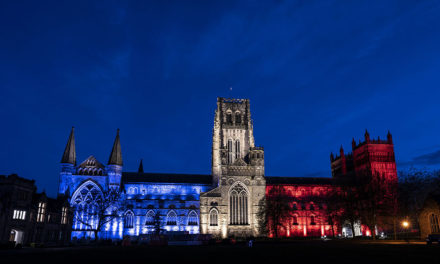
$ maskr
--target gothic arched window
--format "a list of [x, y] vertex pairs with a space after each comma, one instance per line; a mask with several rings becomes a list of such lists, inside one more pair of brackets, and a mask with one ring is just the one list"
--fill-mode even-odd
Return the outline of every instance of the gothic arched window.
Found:
[[434, 214], [431, 214], [429, 218], [431, 227], [431, 233], [436, 233], [440, 232], [439, 225], [438, 216]]
[[198, 225], [198, 216], [196, 212], [192, 210], [188, 215], [188, 225]]
[[72, 197], [71, 202], [74, 207], [76, 205], [93, 204], [102, 200], [102, 193], [100, 189], [94, 182], [90, 181], [88, 181], [76, 190]]
[[167, 219], [166, 224], [169, 225], [176, 225], [177, 223], [177, 215], [175, 211], [173, 210], [171, 210], [167, 215]]
[[241, 184], [237, 184], [231, 189], [230, 194], [230, 201], [229, 205], [230, 209], [230, 225], [248, 225], [248, 194], [245, 188]]
[[210, 212], [210, 226], [218, 226], [218, 213], [217, 209], [212, 209]]
[[153, 210], [149, 210], [146, 215], [146, 220], [145, 225], [154, 225], [155, 221], [155, 216], [156, 216]]
[[95, 228], [90, 225], [96, 226], [97, 221], [96, 216], [95, 209], [98, 203], [102, 201], [103, 197], [103, 193], [98, 185], [92, 181], [88, 181], [84, 183], [73, 193], [71, 201], [71, 207], [75, 210], [73, 222], [74, 229], [88, 229]]
[[133, 212], [129, 211], [125, 213], [124, 223], [124, 227], [127, 228], [133, 228], [134, 216]]

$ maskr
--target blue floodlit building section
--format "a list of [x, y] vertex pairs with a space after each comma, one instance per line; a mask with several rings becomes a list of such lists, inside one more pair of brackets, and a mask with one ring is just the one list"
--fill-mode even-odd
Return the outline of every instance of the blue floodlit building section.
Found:
[[[174, 232], [178, 231], [197, 235], [200, 231], [200, 204], [199, 200], [200, 194], [211, 189], [211, 175], [205, 175], [145, 173], [141, 162], [138, 172], [122, 173], [122, 156], [118, 130], [108, 162], [106, 166], [99, 162], [95, 157], [91, 156], [78, 165], [76, 163], [76, 154], [74, 132], [73, 127], [61, 160], [61, 168], [58, 194], [68, 196], [73, 212], [72, 239], [95, 239], [95, 232], [102, 239], [121, 239], [125, 236], [138, 236], [144, 234]], [[108, 202], [109, 193], [119, 193]]]
[[197, 235], [200, 231], [199, 225], [200, 207], [199, 197], [201, 193], [211, 190], [211, 175], [166, 174], [137, 172], [133, 173], [122, 173], [122, 166], [104, 166], [91, 156], [77, 167], [72, 164], [61, 164], [59, 193], [68, 195], [74, 212], [72, 231], [72, 239], [80, 239], [85, 238], [93, 239], [99, 222], [96, 205], [106, 194], [112, 188], [119, 190], [120, 194], [118, 201], [108, 208], [108, 214], [115, 213], [117, 217], [109, 217], [109, 221], [101, 226], [98, 237], [104, 239], [121, 239], [125, 236], [136, 236], [155, 233], [159, 227], [160, 233], [166, 233], [178, 231]]

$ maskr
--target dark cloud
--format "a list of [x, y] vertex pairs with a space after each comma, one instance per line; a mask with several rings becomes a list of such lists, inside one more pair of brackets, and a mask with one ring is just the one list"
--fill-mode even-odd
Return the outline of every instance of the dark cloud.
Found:
[[440, 150], [437, 151], [429, 153], [414, 157], [412, 162], [418, 165], [436, 165], [440, 164]]

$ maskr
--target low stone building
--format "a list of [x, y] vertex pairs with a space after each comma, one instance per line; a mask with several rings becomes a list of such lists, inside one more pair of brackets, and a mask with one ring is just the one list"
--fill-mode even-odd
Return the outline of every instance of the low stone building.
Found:
[[431, 195], [425, 200], [424, 206], [419, 215], [418, 222], [419, 222], [420, 234], [422, 239], [426, 238], [430, 234], [436, 233], [440, 233], [439, 218], [440, 220], [440, 195]]
[[22, 178], [14, 174], [7, 176], [0, 175], [0, 243], [15, 242], [16, 245], [30, 245], [31, 243], [61, 245], [70, 242], [71, 218], [69, 211], [69, 204], [66, 199], [61, 196], [56, 199], [50, 198], [44, 193], [36, 193], [35, 181]]

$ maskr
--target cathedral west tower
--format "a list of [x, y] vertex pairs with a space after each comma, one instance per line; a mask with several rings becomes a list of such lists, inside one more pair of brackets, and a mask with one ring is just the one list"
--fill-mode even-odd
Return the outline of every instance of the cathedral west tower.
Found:
[[255, 146], [249, 99], [234, 99], [218, 98], [214, 121], [212, 153], [212, 174], [214, 189], [201, 195], [200, 199], [201, 209], [200, 222], [202, 233], [214, 234], [222, 237], [233, 236], [257, 236], [259, 232], [258, 223], [259, 223], [258, 214], [260, 210], [261, 202], [265, 194], [264, 159], [264, 148]]

